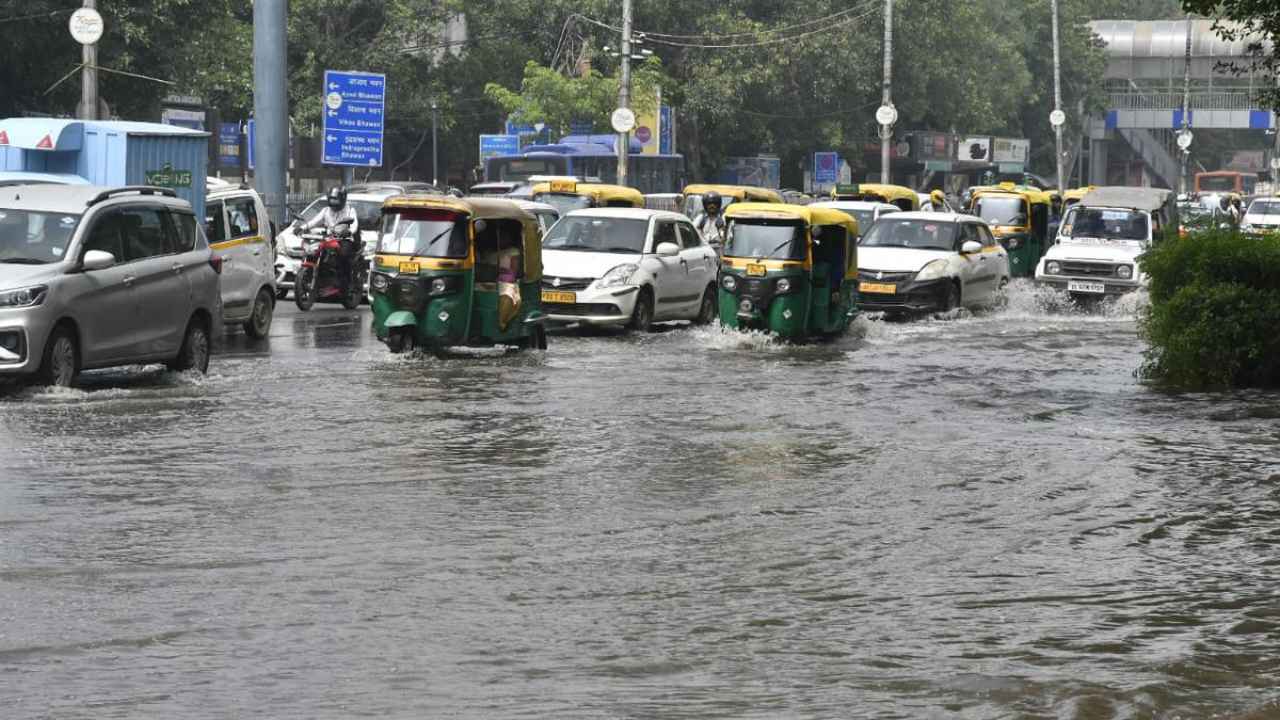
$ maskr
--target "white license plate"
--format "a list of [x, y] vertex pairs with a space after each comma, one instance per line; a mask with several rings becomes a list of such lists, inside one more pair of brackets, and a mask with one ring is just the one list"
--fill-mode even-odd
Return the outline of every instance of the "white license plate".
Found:
[[1068, 281], [1068, 292], [1100, 294], [1104, 294], [1106, 289], [1105, 283], [1101, 282], [1085, 281]]

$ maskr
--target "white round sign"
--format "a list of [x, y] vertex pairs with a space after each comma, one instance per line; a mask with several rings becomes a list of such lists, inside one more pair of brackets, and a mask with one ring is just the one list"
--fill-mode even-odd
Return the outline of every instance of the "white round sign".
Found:
[[343, 104], [343, 99], [341, 94], [337, 92], [331, 92], [326, 97], [326, 105], [331, 110], [337, 110], [341, 108]]
[[69, 25], [70, 32], [74, 40], [83, 45], [91, 45], [97, 43], [102, 37], [104, 30], [104, 22], [102, 17], [96, 10], [89, 8], [79, 8], [70, 16]]
[[1270, 167], [1276, 170], [1280, 170], [1280, 157], [1275, 157], [1270, 160]]
[[878, 123], [883, 126], [887, 126], [895, 124], [898, 118], [898, 113], [894, 107], [890, 105], [882, 105], [877, 110], [875, 114], [875, 118]]
[[1191, 145], [1193, 141], [1193, 133], [1189, 130], [1183, 130], [1177, 134], [1177, 143], [1178, 147], [1184, 150], [1188, 149]]
[[618, 108], [613, 113], [611, 117], [611, 123], [614, 130], [619, 133], [627, 133], [633, 130], [636, 126], [636, 117], [633, 111], [627, 108]]
[[1060, 127], [1065, 124], [1066, 118], [1065, 111], [1055, 109], [1050, 114], [1049, 118], [1051, 125], [1055, 128]]

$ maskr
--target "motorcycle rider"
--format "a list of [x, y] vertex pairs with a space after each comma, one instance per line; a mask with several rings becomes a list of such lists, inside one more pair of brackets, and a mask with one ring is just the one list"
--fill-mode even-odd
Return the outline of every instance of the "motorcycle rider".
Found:
[[333, 186], [328, 191], [326, 199], [327, 207], [300, 228], [303, 232], [319, 228], [328, 230], [343, 222], [350, 222], [349, 229], [351, 237], [357, 241], [351, 244], [343, 243], [343, 251], [338, 253], [336, 267], [340, 294], [345, 295], [349, 288], [352, 266], [352, 256], [357, 253], [360, 235], [358, 216], [353, 208], [347, 204], [347, 190], [341, 186]]
[[723, 201], [721, 195], [715, 191], [709, 191], [702, 196], [702, 204], [703, 212], [694, 223], [695, 227], [704, 240], [719, 253], [724, 244], [726, 223], [723, 214]]

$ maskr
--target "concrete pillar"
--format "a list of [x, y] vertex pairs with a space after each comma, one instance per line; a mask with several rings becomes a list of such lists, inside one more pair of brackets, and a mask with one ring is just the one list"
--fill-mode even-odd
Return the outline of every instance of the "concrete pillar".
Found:
[[1098, 185], [1107, 185], [1107, 179], [1109, 140], [1093, 139], [1090, 144], [1089, 176], [1087, 184]]

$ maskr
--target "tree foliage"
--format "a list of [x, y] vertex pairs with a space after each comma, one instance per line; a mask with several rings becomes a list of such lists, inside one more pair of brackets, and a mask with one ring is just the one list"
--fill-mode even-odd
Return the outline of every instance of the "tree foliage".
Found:
[[[1215, 29], [1224, 36], [1236, 40], [1243, 39], [1249, 41], [1248, 48], [1251, 60], [1247, 67], [1239, 67], [1240, 70], [1251, 70], [1265, 76], [1275, 76], [1280, 73], [1280, 4], [1274, 0], [1182, 0], [1185, 11], [1216, 18]], [[1280, 88], [1260, 88], [1257, 92], [1260, 103], [1280, 113]]]

